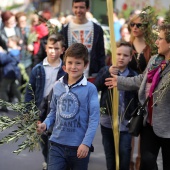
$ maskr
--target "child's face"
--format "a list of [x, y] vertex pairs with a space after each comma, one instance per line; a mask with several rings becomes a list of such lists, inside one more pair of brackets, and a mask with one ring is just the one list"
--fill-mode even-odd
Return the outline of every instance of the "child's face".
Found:
[[84, 71], [87, 67], [87, 65], [85, 65], [84, 60], [80, 58], [71, 57], [67, 56], [65, 63], [64, 69], [66, 73], [67, 72], [69, 76], [69, 79], [74, 81], [75, 82], [80, 79], [83, 74]]
[[13, 48], [17, 46], [17, 43], [14, 41], [10, 39], [8, 39], [8, 48]]
[[125, 28], [122, 29], [121, 33], [122, 39], [123, 39], [128, 42], [129, 42], [130, 38], [130, 34], [128, 30], [129, 29], [125, 27]]
[[130, 47], [124, 46], [120, 46], [122, 47], [118, 47], [116, 52], [117, 60], [117, 64], [118, 68], [122, 71], [126, 68], [129, 62], [131, 61], [132, 57], [130, 53]]
[[55, 61], [60, 58], [61, 54], [63, 54], [64, 50], [64, 48], [62, 46], [60, 41], [59, 41], [54, 44], [53, 41], [48, 41], [46, 47], [47, 59], [50, 63], [51, 62]]

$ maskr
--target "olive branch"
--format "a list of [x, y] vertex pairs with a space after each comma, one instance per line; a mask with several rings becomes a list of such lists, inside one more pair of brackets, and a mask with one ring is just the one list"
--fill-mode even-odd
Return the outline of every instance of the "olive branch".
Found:
[[[37, 125], [37, 123], [39, 120], [39, 116], [40, 112], [35, 104], [35, 100], [30, 101], [32, 102], [26, 103], [17, 103], [13, 104], [2, 100], [0, 98], [0, 106], [5, 106], [10, 108], [14, 111], [18, 113], [18, 115], [17, 116], [13, 118], [9, 118], [8, 116], [1, 116], [0, 119], [0, 130], [3, 131], [7, 129], [13, 127], [11, 126], [17, 125], [17, 129], [15, 130], [14, 130], [6, 136], [1, 139], [0, 141], [0, 145], [5, 144], [11, 142], [17, 142], [20, 138], [25, 137], [27, 138], [22, 142], [22, 143], [18, 145], [18, 149], [12, 152], [18, 154], [22, 151], [26, 149], [29, 149], [29, 151], [33, 151], [37, 148], [41, 148], [39, 146], [39, 141], [42, 141], [41, 136], [41, 135], [37, 133], [36, 129]], [[29, 87], [30, 89], [30, 84]]]
[[142, 29], [146, 31], [144, 31], [144, 36], [146, 43], [150, 46], [151, 50], [151, 55], [157, 54], [157, 45], [156, 47], [155, 42], [157, 38], [158, 34], [158, 30], [156, 16], [155, 12], [153, 7], [149, 6], [148, 6], [144, 8], [143, 8], [141, 13], [139, 15], [142, 21]]

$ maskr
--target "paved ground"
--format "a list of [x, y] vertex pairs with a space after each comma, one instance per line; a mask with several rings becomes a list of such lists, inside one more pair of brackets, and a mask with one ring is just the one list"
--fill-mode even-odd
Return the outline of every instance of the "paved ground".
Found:
[[[17, 149], [17, 145], [21, 143], [23, 141], [22, 140], [15, 143], [11, 143], [0, 146], [0, 170], [40, 170], [42, 169], [42, 165], [43, 159], [41, 152], [37, 150], [37, 151], [32, 152], [24, 151], [17, 155], [13, 153], [12, 152]], [[89, 170], [106, 170], [106, 166], [104, 153], [102, 143], [100, 131], [100, 127], [99, 127], [93, 143], [95, 148], [95, 152], [91, 153], [90, 161], [89, 166]], [[0, 139], [4, 136], [8, 134], [10, 131], [14, 129], [14, 126], [13, 128], [0, 132]], [[162, 167], [162, 161], [160, 155], [158, 158], [158, 162], [159, 170], [163, 170]], [[7, 115], [12, 116], [13, 116], [16, 114], [12, 112], [9, 112]], [[134, 158], [135, 158], [137, 154], [136, 150], [137, 150], [135, 146], [135, 151]], [[0, 116], [6, 115], [7, 114], [0, 112]]]
[[[13, 153], [12, 152], [17, 149], [17, 145], [21, 143], [23, 141], [21, 140], [16, 143], [11, 143], [0, 146], [0, 170], [41, 170], [42, 168], [43, 157], [42, 156], [41, 151], [38, 150], [33, 152], [24, 151], [17, 155]], [[104, 154], [102, 144], [101, 142], [101, 138], [100, 129], [98, 129], [95, 140], [94, 139], [95, 152], [91, 154], [91, 156], [89, 166], [89, 170], [106, 170]], [[0, 139], [4, 136], [8, 134], [9, 132], [15, 128], [14, 126], [13, 128], [0, 132]], [[10, 112], [7, 114], [0, 112], [0, 116], [9, 115], [11, 118], [11, 116], [15, 116], [15, 114], [16, 113]]]

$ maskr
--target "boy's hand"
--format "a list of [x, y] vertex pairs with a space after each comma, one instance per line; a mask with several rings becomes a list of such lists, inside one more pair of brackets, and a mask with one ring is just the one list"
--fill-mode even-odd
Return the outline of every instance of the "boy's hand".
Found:
[[0, 45], [0, 52], [6, 52], [4, 50]]
[[110, 66], [109, 71], [110, 74], [118, 75], [118, 72], [119, 70], [117, 66], [112, 66], [114, 65]]
[[83, 144], [81, 144], [78, 148], [77, 153], [77, 157], [80, 158], [84, 158], [88, 155], [89, 149], [89, 147]]
[[109, 87], [107, 88], [110, 89], [114, 87], [117, 87], [117, 75], [111, 74], [112, 77], [110, 78], [106, 78], [105, 81], [105, 85]]
[[34, 46], [32, 44], [28, 44], [30, 45], [27, 45], [27, 50], [31, 52], [34, 50]]
[[38, 134], [42, 134], [46, 129], [46, 124], [44, 123], [40, 123], [38, 120], [37, 125], [37, 132]]

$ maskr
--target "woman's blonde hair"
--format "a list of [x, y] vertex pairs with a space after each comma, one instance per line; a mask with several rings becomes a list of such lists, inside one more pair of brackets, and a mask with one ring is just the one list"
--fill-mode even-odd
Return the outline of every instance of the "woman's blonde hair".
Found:
[[[132, 44], [135, 38], [131, 32], [131, 29], [130, 24], [136, 20], [136, 19], [140, 18], [139, 14], [134, 14], [130, 20], [128, 26], [129, 26], [130, 34], [130, 41]], [[142, 21], [141, 20], [141, 22], [142, 22]]]

